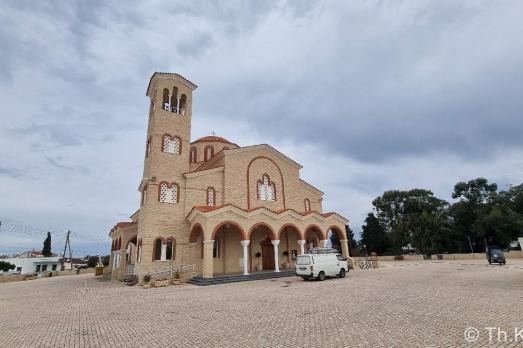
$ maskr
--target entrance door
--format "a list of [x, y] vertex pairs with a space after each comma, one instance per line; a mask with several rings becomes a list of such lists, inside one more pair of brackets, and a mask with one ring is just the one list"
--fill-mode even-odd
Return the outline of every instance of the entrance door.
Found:
[[275, 269], [274, 258], [274, 247], [271, 242], [272, 241], [268, 238], [260, 242], [262, 253], [262, 264], [263, 270], [273, 270]]

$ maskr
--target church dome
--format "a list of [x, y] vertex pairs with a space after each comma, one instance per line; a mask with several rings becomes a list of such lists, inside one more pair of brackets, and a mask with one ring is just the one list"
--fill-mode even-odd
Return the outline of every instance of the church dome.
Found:
[[233, 144], [228, 140], [222, 137], [216, 136], [205, 136], [203, 137], [198, 139], [194, 141], [193, 142], [193, 143], [200, 142], [220, 142], [228, 144]]

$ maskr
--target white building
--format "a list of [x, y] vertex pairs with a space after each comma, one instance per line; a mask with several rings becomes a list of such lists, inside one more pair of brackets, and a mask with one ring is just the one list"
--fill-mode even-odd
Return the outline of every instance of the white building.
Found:
[[44, 272], [56, 271], [60, 270], [60, 257], [57, 256], [53, 257], [21, 257], [4, 259], [0, 260], [15, 265], [15, 269], [11, 271], [7, 272], [0, 272], [0, 273], [15, 273], [28, 274]]

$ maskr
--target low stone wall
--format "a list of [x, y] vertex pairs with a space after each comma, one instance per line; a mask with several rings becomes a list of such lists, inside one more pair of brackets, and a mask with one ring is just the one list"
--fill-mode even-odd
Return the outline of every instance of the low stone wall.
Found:
[[[485, 259], [485, 253], [469, 253], [465, 254], [440, 254], [443, 258], [443, 260], [464, 260], [481, 259]], [[437, 255], [432, 255], [432, 260], [438, 260], [438, 259]]]
[[[394, 256], [378, 256], [378, 261], [419, 261], [423, 260], [423, 256], [421, 255], [403, 255], [403, 260], [399, 260], [395, 259], [398, 257]], [[364, 257], [354, 257], [354, 260], [359, 261], [361, 261], [367, 259], [371, 259], [371, 257], [366, 258]]]
[[4, 275], [0, 275], [0, 283], [6, 282], [19, 281], [25, 280], [26, 276], [27, 275], [17, 274], [2, 274]]
[[[77, 275], [76, 270], [67, 270], [63, 271], [56, 271], [39, 273], [36, 277], [32, 274], [4, 274], [0, 275], [0, 283], [5, 282], [21, 281], [28, 280], [32, 280], [40, 278], [45, 278], [50, 277], [51, 272], [52, 273], [51, 277], [60, 276], [66, 276]], [[93, 267], [88, 269], [81, 269], [79, 274], [94, 274], [95, 270]]]
[[[465, 260], [482, 259], [486, 259], [485, 253], [467, 253], [465, 254], [441, 254], [444, 260]], [[403, 260], [398, 260], [396, 256], [378, 256], [378, 261], [420, 261], [424, 260], [423, 255], [403, 255]], [[508, 259], [523, 258], [523, 252], [521, 251], [513, 250], [508, 252], [504, 252], [505, 257]], [[363, 257], [354, 257], [355, 261], [360, 261], [366, 259]], [[432, 255], [430, 260], [438, 260], [438, 255]]]
[[[486, 259], [486, 254], [484, 253], [469, 253], [467, 254], [442, 254], [443, 258], [443, 260], [463, 260], [482, 259]], [[508, 252], [504, 252], [506, 259], [521, 258], [523, 258], [523, 252], [513, 250]], [[432, 260], [437, 260], [437, 255], [432, 255]]]
[[[74, 270], [65, 270], [63, 271], [53, 272], [53, 276], [58, 275], [56, 276], [72, 275], [76, 275], [78, 271]], [[79, 275], [80, 274], [86, 274], [95, 273], [95, 268], [89, 268], [87, 269], [80, 269]]]

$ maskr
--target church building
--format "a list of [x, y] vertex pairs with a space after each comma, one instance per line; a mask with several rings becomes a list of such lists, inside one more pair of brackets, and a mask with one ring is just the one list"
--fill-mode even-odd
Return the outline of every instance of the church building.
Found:
[[336, 212], [325, 213], [322, 208], [323, 192], [300, 178], [301, 165], [268, 144], [241, 146], [221, 137], [213, 135], [191, 141], [192, 100], [196, 85], [178, 74], [156, 72], [151, 76], [146, 94], [150, 99], [147, 136], [144, 143], [144, 164], [143, 177], [138, 185], [140, 207], [127, 222], [119, 222], [109, 231], [112, 243], [109, 271], [114, 279], [123, 280], [127, 274], [135, 274], [141, 278], [146, 274], [155, 274], [175, 268], [190, 269], [208, 279], [218, 274], [249, 273], [264, 270], [278, 272], [282, 269], [293, 268], [297, 256], [312, 247], [328, 245], [330, 234], [335, 234], [340, 242], [334, 245], [344, 256], [349, 257], [345, 226], [349, 221]]

